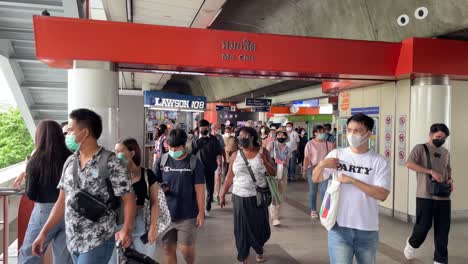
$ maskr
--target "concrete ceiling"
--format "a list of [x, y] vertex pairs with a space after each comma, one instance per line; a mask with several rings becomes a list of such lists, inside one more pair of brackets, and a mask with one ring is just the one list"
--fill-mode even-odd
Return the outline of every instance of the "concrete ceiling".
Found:
[[40, 15], [46, 8], [51, 16], [79, 17], [84, 14], [84, 10], [77, 0], [20, 0], [18, 1], [0, 1], [0, 48], [1, 70], [14, 96], [15, 100], [31, 134], [33, 134], [37, 123], [43, 119], [52, 119], [60, 122], [67, 120], [67, 70], [50, 68], [36, 59], [32, 21], [32, 15]]
[[[222, 11], [210, 28], [215, 29], [276, 34], [346, 39], [373, 40], [397, 42], [412, 37], [433, 37], [468, 28], [468, 5], [466, 0], [398, 0], [386, 1], [364, 0], [264, 0], [231, 0], [225, 4]], [[252, 87], [261, 90], [267, 95], [276, 93], [282, 89], [278, 87], [290, 85], [296, 81], [289, 81], [272, 85], [267, 83], [264, 89], [262, 85], [263, 80], [257, 80], [247, 79], [237, 82], [238, 86], [233, 85], [233, 81], [228, 78], [215, 81], [205, 81], [206, 77], [197, 77], [204, 86], [203, 89], [209, 98], [217, 100], [238, 99], [229, 91], [234, 91], [241, 95], [247, 95], [253, 91]], [[406, 25], [400, 26], [397, 19], [406, 14], [409, 18]], [[467, 31], [459, 31], [458, 34], [447, 35], [459, 38]], [[427, 12], [422, 8], [423, 13], [415, 12], [421, 10], [421, 6], [427, 8]], [[217, 89], [224, 89], [228, 91], [213, 92]], [[296, 89], [301, 89], [299, 80]]]

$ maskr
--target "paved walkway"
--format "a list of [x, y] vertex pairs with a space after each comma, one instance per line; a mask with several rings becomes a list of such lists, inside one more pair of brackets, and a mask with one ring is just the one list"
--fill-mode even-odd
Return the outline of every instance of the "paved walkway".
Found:
[[[317, 220], [313, 221], [308, 217], [307, 200], [307, 184], [303, 182], [295, 182], [288, 187], [288, 194], [282, 213], [282, 227], [272, 228], [272, 236], [265, 248], [265, 255], [269, 264], [294, 264], [298, 263], [311, 264], [329, 263], [327, 244], [327, 233]], [[216, 264], [220, 263], [224, 264], [237, 263], [233, 232], [232, 212], [231, 202], [227, 208], [222, 209], [214, 205], [211, 218], [207, 218], [205, 227], [198, 232], [197, 247], [198, 254], [196, 263]], [[428, 237], [426, 243], [422, 246], [417, 260], [409, 262], [405, 259], [401, 251], [411, 230], [412, 225], [384, 216], [380, 217], [381, 225], [380, 240], [377, 258], [377, 263], [382, 264], [417, 263], [432, 263], [433, 245], [432, 232]], [[468, 264], [468, 252], [466, 244], [468, 240], [468, 222], [453, 222], [449, 245], [450, 263], [461, 264]], [[162, 250], [158, 248], [157, 256], [162, 257]], [[254, 251], [251, 255], [251, 263], [254, 263]], [[179, 263], [185, 262], [179, 256]]]

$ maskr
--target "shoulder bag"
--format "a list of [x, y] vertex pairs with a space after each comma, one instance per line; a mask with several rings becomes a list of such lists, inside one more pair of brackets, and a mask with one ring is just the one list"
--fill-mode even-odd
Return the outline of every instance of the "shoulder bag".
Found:
[[[449, 183], [445, 182], [439, 182], [434, 180], [430, 174], [426, 174], [429, 178], [431, 184], [430, 187], [430, 193], [432, 196], [443, 197], [449, 197], [451, 193], [451, 186]], [[428, 169], [432, 170], [432, 164], [428, 147], [424, 143], [423, 145], [427, 161]]]
[[256, 193], [257, 207], [267, 207], [271, 204], [272, 200], [272, 196], [269, 188], [268, 185], [265, 187], [261, 187], [256, 184], [256, 181], [255, 176], [247, 159], [243, 150], [240, 150], [240, 154], [244, 161], [246, 165], [250, 175], [256, 187]]

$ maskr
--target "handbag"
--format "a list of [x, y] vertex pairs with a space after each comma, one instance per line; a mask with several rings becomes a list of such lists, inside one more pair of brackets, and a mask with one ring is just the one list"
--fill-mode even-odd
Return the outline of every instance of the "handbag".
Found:
[[107, 168], [106, 164], [111, 153], [103, 149], [102, 152], [101, 157], [98, 164], [99, 172], [98, 176], [104, 177], [107, 189], [109, 193], [110, 199], [106, 202], [102, 201], [101, 199], [81, 189], [79, 185], [78, 170], [79, 165], [77, 156], [75, 156], [73, 167], [73, 181], [74, 189], [78, 189], [78, 190], [73, 197], [70, 204], [71, 208], [75, 210], [79, 215], [85, 218], [94, 222], [98, 220], [102, 217], [107, 214], [109, 210], [115, 210], [119, 206], [117, 198], [115, 197], [111, 182], [108, 177], [108, 173], [104, 172], [101, 168]]
[[246, 165], [250, 175], [256, 187], [256, 195], [257, 207], [267, 207], [271, 204], [272, 200], [272, 196], [269, 188], [268, 185], [265, 187], [261, 187], [256, 184], [256, 180], [254, 174], [248, 161], [243, 150], [240, 150], [240, 154], [244, 161]]
[[[449, 197], [451, 193], [451, 186], [449, 183], [445, 182], [440, 182], [433, 180], [432, 176], [429, 174], [427, 174], [431, 183], [430, 188], [430, 193], [432, 196], [443, 197]], [[428, 165], [428, 169], [432, 170], [432, 164], [430, 156], [429, 150], [426, 144], [423, 144], [427, 161]]]

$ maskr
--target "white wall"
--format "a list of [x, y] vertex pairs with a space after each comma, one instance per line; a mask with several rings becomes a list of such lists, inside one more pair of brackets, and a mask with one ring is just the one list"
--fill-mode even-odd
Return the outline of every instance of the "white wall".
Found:
[[144, 146], [144, 105], [143, 96], [121, 95], [119, 97], [119, 121], [120, 125], [119, 130], [119, 138], [130, 137], [135, 138], [143, 152]]
[[468, 199], [468, 180], [466, 168], [468, 149], [468, 139], [467, 135], [468, 127], [468, 119], [467, 115], [468, 111], [468, 105], [467, 101], [468, 97], [468, 81], [451, 81], [452, 91], [451, 117], [450, 136], [450, 148], [452, 172], [453, 178], [454, 178], [455, 190], [452, 197], [452, 207], [456, 210], [463, 210], [464, 216], [468, 210], [468, 203], [466, 202]]

